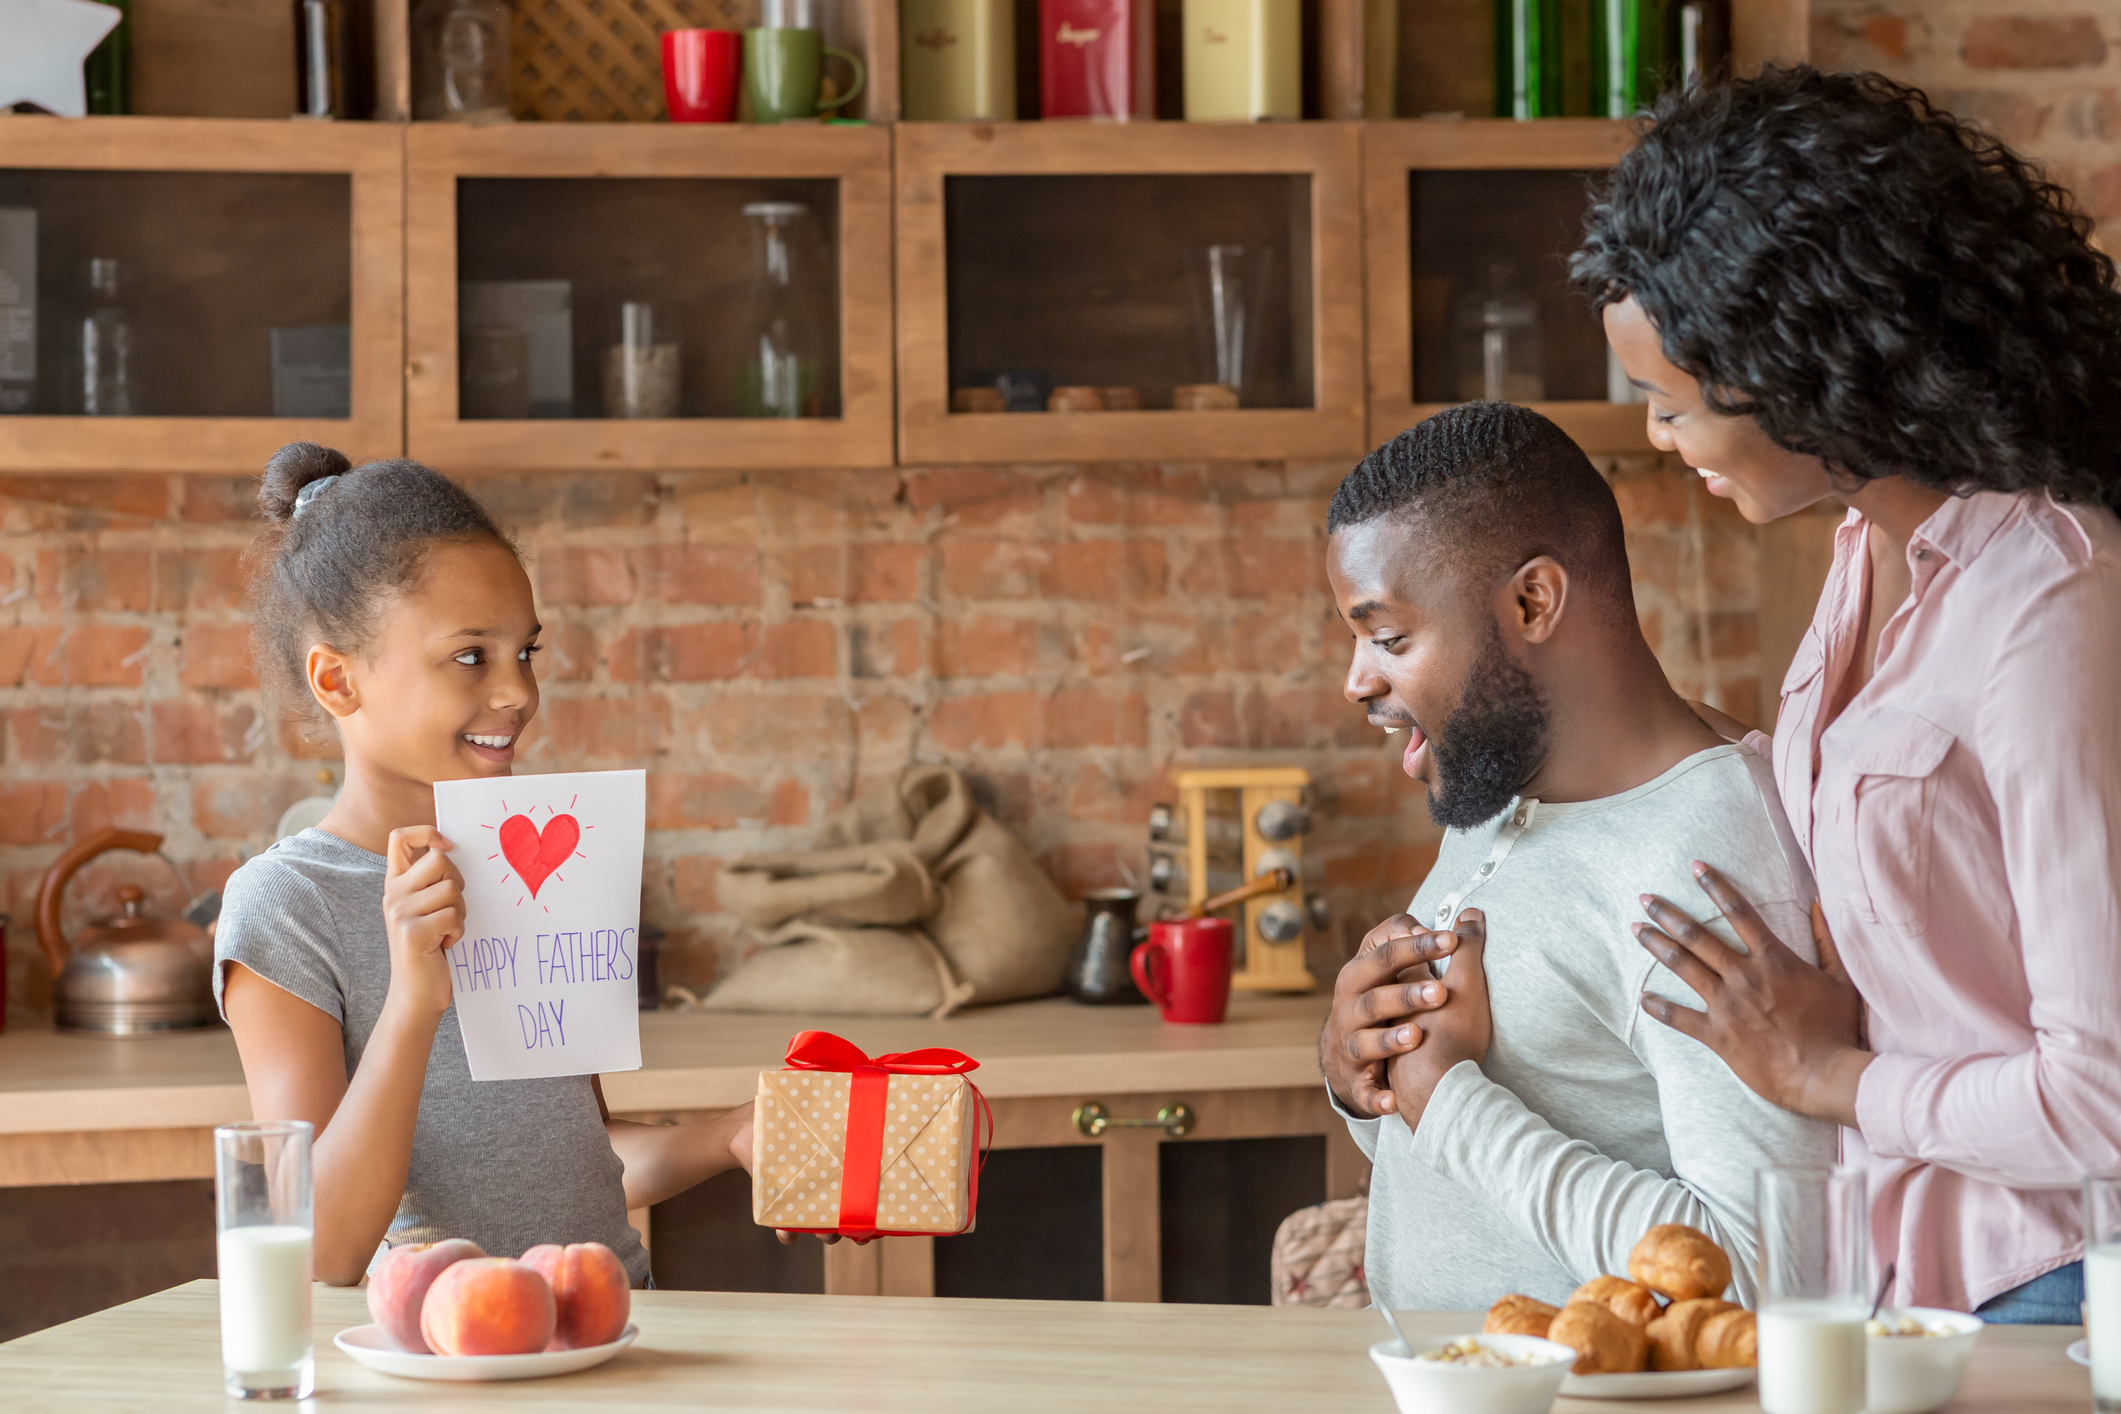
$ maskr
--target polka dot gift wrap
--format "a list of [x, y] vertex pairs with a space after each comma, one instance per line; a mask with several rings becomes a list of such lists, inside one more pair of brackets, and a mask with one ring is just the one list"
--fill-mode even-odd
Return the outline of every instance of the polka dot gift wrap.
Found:
[[983, 1098], [964, 1075], [978, 1063], [954, 1050], [939, 1048], [870, 1058], [845, 1039], [822, 1032], [802, 1032], [790, 1043], [787, 1069], [761, 1072], [755, 1115], [754, 1221], [766, 1227], [815, 1232], [947, 1235], [970, 1231], [976, 1211], [979, 1120], [992, 1124]]

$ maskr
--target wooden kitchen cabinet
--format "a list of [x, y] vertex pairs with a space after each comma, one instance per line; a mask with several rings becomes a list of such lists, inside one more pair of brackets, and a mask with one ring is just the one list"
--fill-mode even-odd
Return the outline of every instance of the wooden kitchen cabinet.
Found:
[[[522, 124], [480, 128], [415, 123], [407, 129], [407, 441], [411, 455], [457, 471], [508, 471], [889, 465], [892, 459], [892, 402], [889, 135], [883, 128], [637, 124]], [[816, 415], [782, 418], [735, 416], [738, 349], [757, 256], [745, 206], [770, 202], [806, 205], [823, 241], [811, 292], [823, 307], [826, 355]], [[459, 284], [471, 280], [566, 281], [573, 292], [573, 370], [567, 416], [490, 418], [460, 416]], [[603, 417], [601, 356], [616, 339], [619, 304], [647, 300], [677, 318], [686, 388], [679, 416], [636, 420]]]
[[[256, 472], [278, 446], [301, 439], [335, 446], [358, 460], [402, 453], [403, 175], [401, 131], [389, 126], [182, 118], [56, 118], [0, 115], [0, 204], [39, 212], [37, 412], [0, 417], [0, 469], [11, 471]], [[76, 387], [78, 324], [88, 303], [87, 262], [105, 256], [121, 261], [121, 293], [133, 332], [131, 416], [82, 416]], [[346, 417], [275, 417], [271, 331], [319, 326], [348, 328], [350, 395]]]
[[[1337, 123], [1235, 125], [1030, 123], [1022, 124], [900, 124], [896, 131], [900, 460], [908, 463], [1355, 456], [1363, 450], [1357, 126]], [[1173, 410], [1173, 387], [1217, 382], [1201, 266], [1207, 247], [1219, 244], [1271, 250], [1271, 273], [1259, 281], [1257, 335], [1263, 390], [1232, 411]], [[952, 411], [952, 389], [993, 385], [996, 374], [1025, 375], [1032, 386], [1128, 386], [1140, 396], [1141, 410], [1070, 413]]]
[[[1054, 999], [976, 1009], [939, 1022], [912, 1018], [843, 1017], [826, 1023], [870, 1054], [949, 1045], [982, 1061], [971, 1077], [994, 1106], [996, 1150], [1088, 1152], [1097, 1158], [1099, 1292], [1108, 1300], [1159, 1301], [1167, 1289], [1160, 1201], [1171, 1147], [1310, 1136], [1323, 1144], [1323, 1192], [1335, 1198], [1355, 1193], [1366, 1165], [1317, 1078], [1316, 1041], [1327, 999], [1237, 994], [1222, 1026], [1166, 1026], [1151, 1007], [1088, 1007]], [[85, 1039], [18, 1025], [0, 1036], [0, 1189], [203, 1178], [212, 1175], [212, 1126], [251, 1117], [232, 1036], [221, 1028], [136, 1040]], [[602, 1077], [606, 1100], [615, 1116], [646, 1121], [737, 1106], [755, 1096], [759, 1069], [777, 1066], [802, 1017], [661, 1012], [642, 1016], [643, 1068]], [[906, 1237], [824, 1247], [822, 1287], [843, 1294], [935, 1295], [935, 1238]], [[760, 1272], [778, 1272], [774, 1256], [758, 1257], [759, 1235], [729, 1237], [731, 1210], [748, 1218], [748, 1187], [739, 1176], [722, 1177], [722, 1249]], [[1185, 1135], [1168, 1134], [1146, 1122], [1180, 1102], [1192, 1112]], [[1116, 1121], [1094, 1136], [1077, 1128], [1076, 1110], [1094, 1100]], [[770, 1289], [803, 1289], [808, 1280], [800, 1272], [769, 1277]], [[645, 1210], [633, 1215], [654, 1249], [655, 1227]], [[694, 1262], [714, 1261], [712, 1242], [694, 1254]]]
[[1529, 402], [1569, 432], [1588, 454], [1650, 452], [1643, 405], [1607, 401], [1606, 342], [1588, 303], [1567, 287], [1566, 257], [1580, 239], [1589, 177], [1616, 161], [1632, 137], [1628, 123], [1561, 118], [1528, 122], [1492, 119], [1375, 122], [1364, 126], [1366, 264], [1369, 284], [1368, 359], [1368, 440], [1375, 445], [1478, 390], [1460, 387], [1453, 349], [1455, 311], [1493, 263], [1506, 264], [1517, 289], [1537, 301], [1545, 360], [1546, 394]]

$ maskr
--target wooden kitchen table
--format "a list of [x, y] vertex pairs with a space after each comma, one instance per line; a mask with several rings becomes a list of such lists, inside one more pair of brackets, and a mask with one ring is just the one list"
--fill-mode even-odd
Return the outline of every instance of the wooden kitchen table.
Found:
[[[1039, 1414], [1043, 1411], [1213, 1410], [1215, 1414], [1392, 1413], [1389, 1391], [1365, 1352], [1384, 1329], [1369, 1310], [772, 1295], [690, 1292], [636, 1293], [637, 1343], [602, 1368], [557, 1378], [486, 1386], [397, 1380], [356, 1366], [330, 1343], [334, 1332], [369, 1320], [360, 1292], [319, 1287], [315, 1306], [318, 1406], [428, 1414], [511, 1405], [558, 1411], [681, 1408], [841, 1414], [851, 1410], [932, 1414]], [[0, 1401], [9, 1411], [141, 1408], [223, 1412], [215, 1282], [200, 1281], [0, 1345]], [[2082, 1414], [2090, 1405], [2088, 1373], [2063, 1355], [2080, 1327], [1991, 1327], [1983, 1331], [1954, 1414]], [[1675, 1401], [1558, 1401], [1556, 1414], [1732, 1414], [1759, 1409], [1752, 1389]], [[1478, 1315], [1422, 1312], [1400, 1318], [1417, 1341], [1478, 1328]]]
[[[1220, 1026], [1166, 1026], [1151, 1007], [1090, 1007], [1057, 999], [977, 1009], [943, 1020], [660, 1012], [641, 1017], [643, 1068], [603, 1077], [604, 1094], [615, 1116], [652, 1121], [735, 1106], [754, 1097], [759, 1069], [779, 1066], [791, 1035], [810, 1026], [838, 1032], [872, 1055], [935, 1046], [955, 1047], [982, 1061], [972, 1078], [994, 1105], [996, 1148], [1101, 1145], [1103, 1166], [1105, 1295], [1109, 1300], [1156, 1301], [1160, 1291], [1158, 1147], [1181, 1136], [1156, 1127], [1158, 1112], [1184, 1105], [1186, 1139], [1223, 1139], [1319, 1134], [1326, 1139], [1328, 1196], [1355, 1194], [1365, 1162], [1328, 1104], [1317, 1070], [1316, 1043], [1326, 996], [1275, 997], [1238, 993]], [[47, 1027], [15, 1027], [0, 1036], [0, 1187], [211, 1177], [211, 1127], [251, 1118], [233, 1039], [225, 1029], [129, 1040], [61, 1035]], [[837, 1294], [932, 1295], [933, 1239], [908, 1237], [825, 1249], [827, 1291]], [[1076, 1111], [1094, 1102], [1115, 1122], [1091, 1135]], [[646, 1234], [646, 1212], [633, 1218]]]

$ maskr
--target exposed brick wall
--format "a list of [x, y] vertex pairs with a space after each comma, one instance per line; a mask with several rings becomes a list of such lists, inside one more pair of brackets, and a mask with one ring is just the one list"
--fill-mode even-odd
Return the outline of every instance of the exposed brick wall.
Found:
[[1944, 107], [1984, 123], [2022, 152], [2045, 163], [2056, 178], [2074, 189], [2100, 226], [2107, 250], [2121, 250], [2121, 6], [2072, 0], [1812, 0], [1811, 55], [1824, 68], [1875, 69], [1923, 88]]
[[[738, 948], [715, 906], [719, 862], [745, 850], [796, 844], [833, 809], [918, 759], [957, 763], [1070, 892], [1143, 879], [1147, 813], [1177, 763], [1298, 763], [1314, 771], [1321, 823], [1309, 847], [1337, 920], [1313, 961], [1328, 970], [1368, 924], [1402, 904], [1433, 850], [1434, 830], [1393, 749], [1339, 696], [1348, 645], [1323, 587], [1323, 516], [1341, 465], [1221, 464], [1205, 466], [928, 470], [760, 475], [597, 476], [473, 483], [530, 551], [547, 638], [544, 704], [523, 756], [530, 769], [645, 765], [650, 770], [648, 916], [674, 933], [673, 979], [703, 986]], [[265, 845], [277, 815], [334, 764], [265, 716], [248, 667], [241, 570], [253, 483], [234, 478], [0, 478], [0, 715], [6, 725], [0, 848], [10, 910], [10, 998], [41, 1010], [49, 993], [29, 924], [39, 874], [68, 842], [110, 821], [160, 830], [203, 888]], [[1618, 470], [1646, 629], [1680, 687], [1745, 713], [1756, 697], [1754, 532], [1682, 470], [1648, 459]], [[147, 884], [164, 909], [178, 905], [177, 887], [154, 861], [113, 855], [77, 881], [75, 919], [108, 909], [120, 878]]]

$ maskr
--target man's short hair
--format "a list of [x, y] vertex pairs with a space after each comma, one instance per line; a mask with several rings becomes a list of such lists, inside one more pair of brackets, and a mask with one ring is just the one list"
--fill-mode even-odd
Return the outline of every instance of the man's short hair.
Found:
[[1591, 601], [1633, 613], [1633, 595], [1619, 506], [1609, 486], [1574, 441], [1552, 421], [1530, 409], [1503, 402], [1473, 401], [1438, 412], [1374, 450], [1338, 486], [1328, 512], [1328, 533], [1390, 515], [1419, 528], [1457, 574], [1470, 575], [1474, 584], [1498, 583], [1531, 559], [1545, 554], [1559, 562]]

